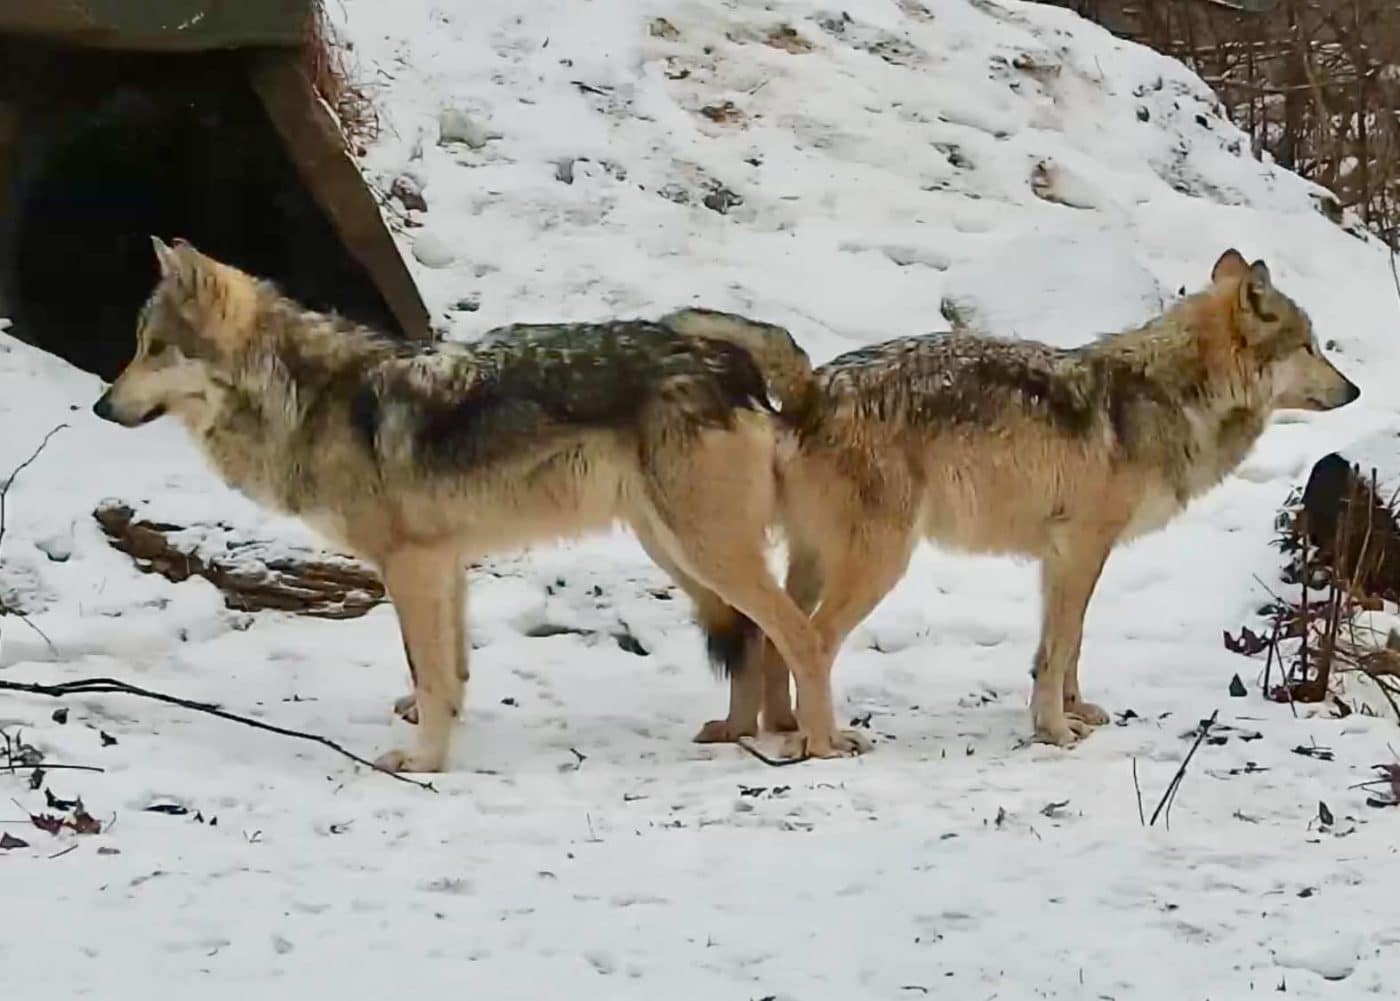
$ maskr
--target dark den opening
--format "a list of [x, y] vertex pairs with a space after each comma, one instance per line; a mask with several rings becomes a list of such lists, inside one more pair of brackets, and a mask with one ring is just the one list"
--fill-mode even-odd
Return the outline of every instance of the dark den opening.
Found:
[[212, 256], [278, 283], [284, 291], [313, 309], [334, 311], [387, 332], [402, 333], [367, 273], [346, 251], [337, 233], [304, 187], [294, 165], [253, 92], [238, 72], [209, 72], [206, 58], [196, 74], [182, 57], [100, 57], [102, 71], [54, 101], [40, 96], [21, 113], [10, 193], [13, 215], [0, 257], [0, 303], [13, 319], [15, 335], [110, 380], [131, 357], [135, 319], [157, 276], [149, 235], [187, 239]]

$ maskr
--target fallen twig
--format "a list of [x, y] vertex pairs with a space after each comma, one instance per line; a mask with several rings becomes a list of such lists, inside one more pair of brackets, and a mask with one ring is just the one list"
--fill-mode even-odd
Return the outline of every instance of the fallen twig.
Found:
[[[9, 491], [22, 472], [36, 461], [56, 434], [70, 426], [66, 424], [59, 424], [49, 431], [30, 455], [14, 469], [6, 480], [0, 486], [0, 543], [2, 545], [7, 525], [7, 502]], [[6, 606], [0, 602], [0, 615], [13, 615], [39, 636], [54, 655], [58, 652], [52, 641], [43, 630], [33, 623], [24, 612]]]
[[0, 487], [0, 542], [3, 542], [6, 526], [6, 503], [10, 489], [21, 473], [38, 459], [52, 438], [61, 431], [68, 428], [68, 424], [59, 424], [47, 433], [30, 456], [12, 471], [10, 475]]
[[741, 737], [737, 741], [737, 745], [765, 764], [774, 767], [783, 767], [801, 763], [807, 759], [805, 755], [794, 758], [775, 758], [771, 757], [755, 746], [746, 738]]
[[1141, 789], [1138, 776], [1137, 759], [1134, 755], [1132, 759], [1132, 774], [1134, 787], [1136, 796], [1137, 808], [1141, 826], [1146, 826]]
[[1212, 712], [1211, 718], [1202, 721], [1196, 739], [1169, 784], [1151, 817], [1148, 826], [1154, 826], [1160, 814], [1166, 809], [1166, 824], [1169, 828], [1170, 806], [1183, 779], [1190, 762], [1211, 728], [1218, 719], [1218, 709]]
[[0, 690], [12, 691], [58, 698], [80, 694], [128, 694], [182, 707], [276, 734], [315, 743], [328, 748], [355, 762], [400, 781], [433, 792], [437, 791], [433, 785], [381, 767], [375, 763], [352, 752], [340, 744], [324, 736], [282, 727], [226, 711], [212, 704], [194, 701], [139, 687], [112, 678], [88, 678], [51, 685], [0, 680]]

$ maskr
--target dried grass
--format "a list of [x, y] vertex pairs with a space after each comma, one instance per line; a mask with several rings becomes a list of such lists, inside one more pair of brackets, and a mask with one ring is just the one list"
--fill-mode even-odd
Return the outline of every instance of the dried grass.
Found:
[[[1296, 601], [1276, 595], [1266, 610], [1274, 620], [1268, 641], [1246, 629], [1237, 640], [1227, 634], [1226, 645], [1240, 653], [1267, 653], [1269, 666], [1264, 679], [1265, 695], [1275, 701], [1293, 703], [1319, 703], [1331, 700], [1341, 716], [1358, 710], [1342, 699], [1348, 676], [1363, 676], [1384, 699], [1396, 721], [1400, 723], [1400, 636], [1374, 628], [1365, 616], [1400, 598], [1395, 585], [1395, 567], [1390, 556], [1400, 535], [1400, 512], [1395, 495], [1386, 500], [1379, 495], [1375, 469], [1365, 478], [1358, 467], [1352, 465], [1349, 485], [1330, 538], [1311, 529], [1300, 495], [1291, 497], [1280, 518], [1279, 548], [1290, 558], [1283, 571], [1285, 584], [1298, 586]], [[1276, 658], [1283, 673], [1282, 683], [1270, 688], [1272, 663]], [[1371, 711], [1362, 703], [1360, 712]]]
[[315, 0], [308, 13], [303, 48], [304, 68], [316, 92], [338, 119], [349, 152], [362, 156], [366, 144], [374, 140], [379, 134], [381, 126], [379, 115], [366, 87], [354, 74], [350, 47], [338, 35], [326, 12], [324, 0]]

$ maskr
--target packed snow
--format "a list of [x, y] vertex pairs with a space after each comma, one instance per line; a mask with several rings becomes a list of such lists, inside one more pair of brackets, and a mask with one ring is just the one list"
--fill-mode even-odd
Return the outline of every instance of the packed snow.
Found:
[[[1275, 511], [1320, 455], [1371, 435], [1399, 435], [1400, 303], [1384, 249], [1318, 212], [1319, 189], [1253, 157], [1206, 87], [1182, 67], [1054, 8], [1005, 0], [848, 0], [838, 8], [802, 1], [346, 0], [332, 6], [384, 121], [363, 168], [382, 191], [407, 175], [427, 210], [389, 209], [401, 247], [441, 329], [463, 340], [502, 322], [654, 315], [693, 302], [787, 324], [818, 362], [860, 343], [942, 328], [957, 314], [1007, 334], [1070, 344], [1141, 321], [1205, 279], [1226, 246], [1266, 260], [1364, 396], [1345, 411], [1280, 419], [1237, 473], [1166, 529], [1114, 554], [1089, 612], [1082, 668], [1086, 694], [1117, 717], [1072, 752], [1028, 743], [1028, 667], [1039, 623], [1033, 567], [929, 552], [843, 649], [835, 677], [840, 715], [867, 725], [877, 744], [867, 756], [772, 770], [737, 748], [688, 742], [725, 705], [683, 598], [625, 534], [497, 557], [471, 576], [472, 680], [449, 771], [429, 793], [357, 767], [327, 750], [149, 702], [109, 695], [69, 700], [65, 725], [41, 698], [0, 695], [0, 723], [57, 762], [101, 766], [105, 772], [48, 771], [50, 793], [83, 801], [102, 834], [43, 833], [26, 816], [48, 808], [23, 771], [0, 777], [0, 831], [29, 845], [0, 852], [0, 985], [7, 996], [374, 998], [427, 990], [480, 999], [1203, 999], [1389, 996], [1400, 977], [1398, 812], [1370, 808], [1357, 785], [1400, 738], [1392, 721], [1269, 704], [1258, 693], [1261, 664], [1226, 652], [1220, 632], [1255, 620], [1281, 559], [1270, 546]], [[98, 380], [0, 333], [0, 471], [15, 469], [55, 424], [68, 423], [8, 492], [0, 589], [43, 633], [0, 619], [0, 680], [45, 682], [106, 675], [324, 735], [371, 756], [409, 737], [389, 709], [408, 681], [391, 608], [345, 622], [228, 612], [213, 586], [144, 575], [105, 542], [90, 512], [110, 496], [161, 522], [208, 526], [273, 545], [316, 546], [301, 525], [266, 513], [219, 485], [175, 425], [125, 432], [89, 415]], [[1197, 722], [1219, 709], [1223, 742], [1200, 747], [1165, 823], [1143, 827], [1191, 745]], [[1237, 673], [1251, 694], [1229, 697]]]

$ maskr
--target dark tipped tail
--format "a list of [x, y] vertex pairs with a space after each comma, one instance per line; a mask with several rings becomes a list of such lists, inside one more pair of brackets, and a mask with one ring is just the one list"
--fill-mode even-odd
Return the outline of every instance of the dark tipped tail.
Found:
[[742, 613], [728, 606], [704, 611], [701, 624], [705, 633], [708, 656], [716, 673], [724, 677], [734, 677], [741, 674], [750, 661], [750, 653], [761, 634], [756, 624]]

